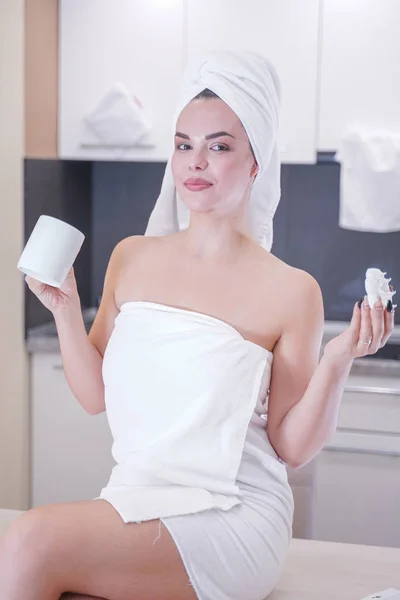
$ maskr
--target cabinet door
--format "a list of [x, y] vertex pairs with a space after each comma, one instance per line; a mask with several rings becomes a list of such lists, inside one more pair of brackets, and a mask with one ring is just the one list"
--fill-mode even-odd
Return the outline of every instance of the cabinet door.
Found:
[[400, 1], [394, 0], [323, 0], [323, 11], [321, 84], [320, 115], [318, 150], [336, 150], [343, 130], [349, 125], [358, 125], [400, 131], [400, 69], [399, 65], [400, 47], [399, 25], [400, 21]]
[[316, 460], [314, 537], [319, 540], [371, 545], [400, 547], [400, 456], [380, 454], [324, 450]]
[[354, 385], [354, 377], [350, 377], [344, 391], [339, 418], [339, 430], [352, 431], [376, 437], [375, 447], [381, 447], [382, 451], [392, 449], [400, 454], [400, 382], [394, 378], [387, 377], [383, 387], [374, 386], [371, 381], [366, 385]]
[[[176, 104], [176, 97], [183, 66], [183, 39], [182, 0], [163, 1], [150, 0], [60, 0], [60, 41], [59, 126], [59, 154], [61, 158], [149, 161], [166, 161], [173, 146], [172, 119]], [[153, 125], [151, 137], [155, 147], [139, 146], [124, 150], [80, 144], [84, 139], [87, 144], [93, 143], [86, 131], [83, 119], [115, 82], [120, 82], [142, 103]]]
[[269, 58], [276, 68], [281, 81], [282, 99], [280, 137], [281, 157], [283, 162], [308, 163], [315, 163], [315, 138], [319, 4], [318, 0], [252, 0], [248, 2], [236, 2], [233, 10], [232, 0], [188, 0], [187, 15], [187, 53], [188, 57], [216, 49], [248, 49], [259, 53]]
[[64, 375], [60, 353], [37, 353], [32, 356], [31, 367], [31, 505], [35, 506], [50, 503], [82, 500], [94, 498], [98, 495], [102, 487], [107, 484], [114, 462], [111, 455], [112, 438], [108, 425], [105, 413], [93, 416], [86, 413], [70, 391]]

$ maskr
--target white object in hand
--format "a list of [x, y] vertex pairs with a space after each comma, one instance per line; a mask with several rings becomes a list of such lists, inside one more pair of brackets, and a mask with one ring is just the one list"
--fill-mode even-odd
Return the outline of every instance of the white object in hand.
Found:
[[366, 597], [361, 600], [400, 600], [400, 590], [397, 590], [393, 588], [391, 588], [380, 592], [376, 592], [376, 593]]
[[19, 259], [17, 267], [22, 272], [45, 284], [59, 288], [67, 276], [80, 250], [85, 238], [84, 234], [74, 227], [58, 219], [43, 214], [38, 220]]
[[396, 291], [390, 289], [389, 284], [392, 278], [385, 278], [386, 272], [382, 272], [380, 269], [374, 268], [368, 268], [366, 272], [365, 283], [365, 289], [368, 299], [368, 303], [370, 307], [373, 307], [376, 302], [381, 299], [383, 306], [386, 306], [388, 301], [391, 300]]

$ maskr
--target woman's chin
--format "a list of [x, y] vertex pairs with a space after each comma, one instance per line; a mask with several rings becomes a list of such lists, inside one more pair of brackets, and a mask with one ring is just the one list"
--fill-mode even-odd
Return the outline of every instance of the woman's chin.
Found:
[[202, 199], [199, 194], [199, 198], [189, 198], [186, 196], [181, 199], [185, 205], [190, 211], [200, 213], [205, 213], [209, 212], [215, 208], [219, 203], [212, 199], [204, 197]]

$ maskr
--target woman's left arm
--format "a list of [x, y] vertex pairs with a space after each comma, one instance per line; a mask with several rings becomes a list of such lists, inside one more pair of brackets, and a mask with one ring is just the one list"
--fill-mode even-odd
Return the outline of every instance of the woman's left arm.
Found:
[[371, 309], [363, 302], [360, 308], [356, 302], [349, 327], [326, 345], [320, 362], [319, 357], [324, 322], [322, 296], [317, 282], [309, 275], [298, 271], [296, 300], [292, 304], [291, 313], [280, 339], [275, 346], [268, 409], [268, 433], [271, 443], [279, 457], [290, 467], [298, 468], [312, 460], [326, 444], [336, 430], [340, 406], [345, 384], [355, 358], [374, 353], [386, 343], [392, 331], [394, 322], [394, 310], [390, 313], [386, 307], [376, 305]]

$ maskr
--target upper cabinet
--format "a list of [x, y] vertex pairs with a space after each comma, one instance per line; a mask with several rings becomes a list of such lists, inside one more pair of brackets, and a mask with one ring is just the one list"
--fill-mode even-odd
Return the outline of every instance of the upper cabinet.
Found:
[[323, 0], [320, 111], [318, 150], [337, 150], [341, 134], [347, 126], [358, 125], [400, 132], [400, 37], [399, 33], [400, 15], [400, 0]]
[[[173, 137], [171, 127], [184, 62], [194, 54], [218, 48], [250, 49], [268, 57], [277, 69], [282, 85], [282, 104], [280, 140], [282, 162], [311, 163], [315, 161], [319, 0], [255, 0], [235, 3], [234, 11], [231, 0], [89, 0], [60, 0], [59, 156], [64, 158], [150, 161], [166, 161], [172, 148]], [[106, 145], [98, 139], [116, 131], [111, 119], [126, 110], [123, 96], [106, 103], [92, 121], [92, 129], [84, 119], [117, 84], [116, 97], [122, 88], [140, 101], [152, 125], [151, 133], [142, 138], [142, 143], [131, 146]]]
[[[59, 83], [59, 157], [66, 159], [93, 159], [148, 161], [165, 161], [171, 151], [173, 140], [171, 125], [176, 102], [176, 96], [183, 66], [183, 12], [181, 0], [74, 0], [60, 0]], [[141, 104], [152, 127], [150, 133], [142, 138], [142, 142], [132, 147], [109, 144], [107, 135], [115, 136], [117, 130], [112, 121], [129, 109], [128, 95], [136, 97]], [[113, 88], [114, 95], [92, 119], [92, 129], [86, 125], [85, 118]], [[125, 99], [120, 90], [126, 93]], [[126, 133], [121, 129], [121, 136]]]
[[[248, 49], [268, 57], [277, 69], [282, 89], [280, 138], [281, 160], [287, 163], [315, 163], [316, 150], [336, 150], [342, 133], [347, 125], [360, 125], [400, 131], [400, 37], [397, 32], [400, 21], [400, 0], [255, 0], [236, 2], [233, 11], [232, 0], [70, 0], [60, 0], [59, 83], [59, 154], [61, 158], [149, 161], [167, 161], [173, 146], [172, 123], [183, 66], [194, 56], [218, 49]], [[118, 118], [132, 110], [132, 96], [139, 100], [151, 129], [138, 141], [131, 142], [129, 127], [118, 127]], [[134, 110], [141, 121], [141, 109], [135, 104]], [[117, 135], [123, 138], [123, 143], [114, 143]], [[92, 114], [101, 101], [101, 109]], [[89, 127], [87, 118], [90, 113], [92, 117]]]
[[259, 53], [269, 58], [276, 68], [281, 81], [282, 95], [280, 134], [281, 158], [283, 162], [296, 163], [314, 163], [316, 154], [316, 114], [317, 90], [319, 10], [319, 0], [254, 0], [247, 2], [236, 2], [233, 10], [232, 0], [187, 0], [187, 58], [216, 49], [248, 49]]

